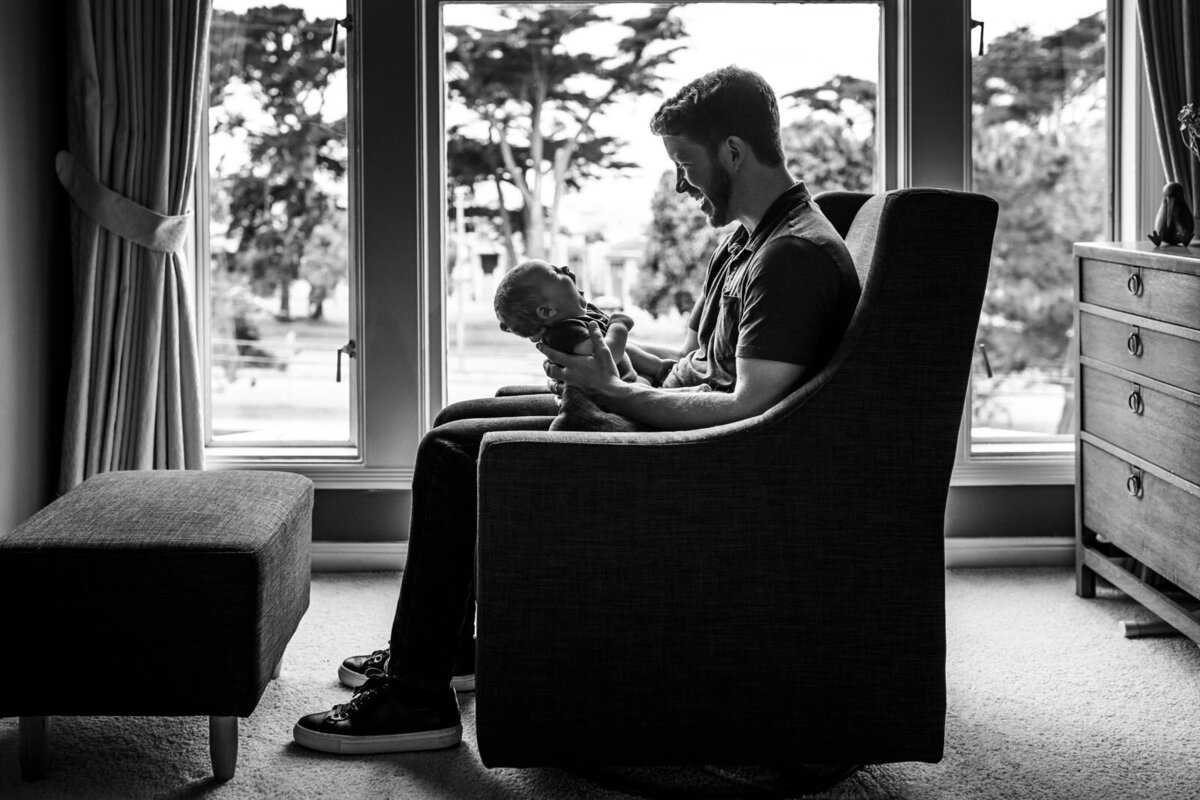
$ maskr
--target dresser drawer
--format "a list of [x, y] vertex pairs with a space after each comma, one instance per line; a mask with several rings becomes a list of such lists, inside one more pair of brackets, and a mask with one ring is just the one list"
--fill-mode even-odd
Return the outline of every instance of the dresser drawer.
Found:
[[1080, 312], [1078, 336], [1081, 354], [1161, 381], [1195, 393], [1200, 393], [1200, 341], [1086, 312]]
[[1085, 442], [1081, 445], [1082, 503], [1082, 521], [1084, 526], [1108, 539], [1129, 554], [1193, 595], [1200, 595], [1200, 503], [1200, 497], [1133, 466], [1121, 459]]
[[[1142, 268], [1085, 258], [1080, 263], [1080, 277], [1079, 301], [1191, 327], [1200, 327], [1200, 278], [1194, 275], [1157, 269]], [[1130, 277], [1136, 273], [1138, 277], [1132, 292]]]
[[1200, 405], [1098, 370], [1084, 366], [1081, 370], [1082, 410], [1081, 429], [1150, 461], [1194, 484], [1200, 484]]

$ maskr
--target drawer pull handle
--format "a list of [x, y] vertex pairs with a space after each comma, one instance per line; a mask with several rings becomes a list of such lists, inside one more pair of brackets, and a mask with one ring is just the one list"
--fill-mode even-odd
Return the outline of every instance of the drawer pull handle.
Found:
[[1141, 296], [1143, 289], [1143, 285], [1140, 273], [1134, 272], [1128, 276], [1127, 283], [1127, 288], [1130, 293], [1135, 296]]
[[1135, 415], [1142, 415], [1144, 411], [1144, 401], [1139, 387], [1131, 391], [1128, 397], [1128, 407]]
[[1142, 498], [1144, 490], [1141, 471], [1136, 469], [1127, 479], [1126, 486], [1128, 493], [1135, 498]]
[[1129, 336], [1127, 340], [1127, 349], [1130, 354], [1136, 357], [1140, 357], [1143, 352], [1143, 343], [1139, 332], [1136, 328]]

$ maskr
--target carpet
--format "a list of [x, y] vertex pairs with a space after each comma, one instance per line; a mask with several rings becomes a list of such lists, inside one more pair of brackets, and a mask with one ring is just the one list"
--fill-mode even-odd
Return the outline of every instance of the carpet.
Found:
[[[1200, 648], [1182, 636], [1124, 640], [1116, 622], [1150, 615], [1112, 588], [1102, 585], [1097, 600], [1076, 599], [1070, 569], [991, 569], [947, 571], [948, 707], [946, 756], [940, 764], [870, 765], [812, 797], [830, 800], [947, 798], [1013, 800], [1104, 798], [1200, 800]], [[17, 719], [0, 719], [0, 798], [414, 798], [614, 800], [632, 797], [799, 797], [805, 791], [795, 777], [760, 769], [610, 770], [587, 774], [555, 769], [485, 769], [474, 748], [474, 695], [461, 695], [466, 737], [460, 747], [426, 754], [338, 757], [304, 750], [291, 743], [291, 726], [300, 715], [345, 701], [350, 693], [337, 684], [336, 667], [343, 656], [384, 646], [398, 589], [397, 573], [315, 574], [311, 607], [285, 655], [281, 677], [268, 687], [253, 717], [241, 721], [239, 762], [235, 779], [223, 785], [211, 780], [205, 717], [159, 718], [68, 717], [51, 719], [47, 777], [27, 784], [19, 777]], [[67, 655], [33, 691], [53, 691], [54, 683], [87, 668]], [[170, 674], [148, 675], [146, 691]]]

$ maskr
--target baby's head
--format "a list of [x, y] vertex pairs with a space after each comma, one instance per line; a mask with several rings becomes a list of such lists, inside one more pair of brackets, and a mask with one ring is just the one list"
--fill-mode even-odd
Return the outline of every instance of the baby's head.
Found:
[[568, 268], [554, 266], [544, 261], [532, 259], [520, 263], [506, 273], [497, 287], [494, 299], [494, 308], [501, 330], [538, 342], [545, 327], [565, 318], [580, 315], [586, 307], [575, 285], [573, 276]]

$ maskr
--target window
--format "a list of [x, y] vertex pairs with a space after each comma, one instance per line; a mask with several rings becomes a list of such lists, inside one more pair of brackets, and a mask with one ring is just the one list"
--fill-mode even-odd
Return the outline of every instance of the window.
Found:
[[443, 31], [447, 207], [443, 283], [446, 288], [447, 402], [490, 395], [504, 383], [544, 383], [540, 355], [527, 341], [499, 331], [491, 303], [497, 280], [517, 261], [534, 256], [571, 267], [585, 296], [603, 309], [621, 309], [634, 318], [634, 339], [679, 346], [708, 256], [724, 232], [711, 229], [692, 202], [674, 192], [673, 170], [649, 122], [660, 102], [698, 75], [731, 63], [756, 70], [779, 92], [784, 148], [794, 175], [804, 179], [813, 193], [832, 188], [881, 189], [876, 124], [881, 65], [882, 6], [878, 3], [700, 3], [677, 6], [645, 4], [497, 4], [445, 2], [439, 4]]
[[972, 59], [973, 189], [998, 199], [1000, 211], [970, 393], [970, 457], [995, 459], [1071, 457], [1075, 442], [1073, 351], [1074, 301], [1072, 243], [1112, 236], [1109, 156], [1106, 3], [1102, 0], [1075, 0], [1053, 4], [999, 0], [972, 0], [972, 16], [984, 24], [974, 34], [983, 51]]
[[350, 123], [345, 31], [335, 34], [335, 21], [347, 17], [344, 0], [291, 0], [289, 5], [264, 6], [243, 0], [217, 0], [213, 12], [210, 49], [207, 168], [201, 182], [207, 227], [199, 236], [207, 247], [207, 270], [201, 283], [208, 401], [206, 405], [207, 442], [210, 449], [285, 448], [353, 454], [357, 440], [355, 365], [356, 281], [352, 270], [351, 221], [352, 177], [347, 133]]

